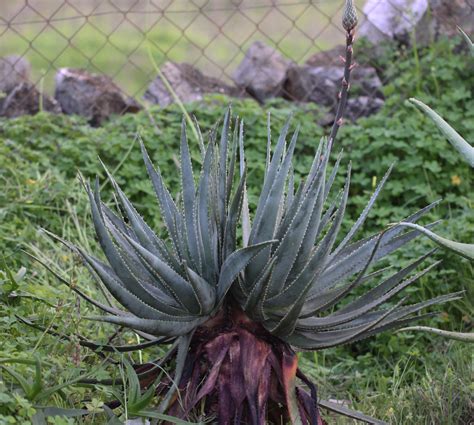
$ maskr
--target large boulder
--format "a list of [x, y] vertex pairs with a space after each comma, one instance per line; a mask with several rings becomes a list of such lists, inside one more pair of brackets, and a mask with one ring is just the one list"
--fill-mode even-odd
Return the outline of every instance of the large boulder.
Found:
[[259, 41], [255, 41], [249, 48], [246, 53], [244, 58], [234, 73], [233, 78], [236, 85], [261, 102], [268, 98], [281, 95], [283, 85], [286, 78], [286, 73], [291, 63], [287, 60], [275, 49]]
[[54, 98], [45, 94], [41, 94], [32, 83], [26, 82], [22, 82], [14, 87], [4, 99], [0, 109], [0, 116], [12, 118], [24, 115], [33, 115], [37, 113], [41, 110], [53, 113], [61, 113], [61, 108]]
[[[226, 84], [217, 78], [206, 76], [200, 71], [192, 65], [185, 63], [180, 63], [166, 62], [160, 70], [166, 81], [171, 87], [177, 97], [184, 103], [201, 100], [204, 94], [211, 93], [219, 93], [231, 96], [238, 96], [240, 91], [236, 88]], [[159, 75], [151, 82], [143, 97], [149, 101], [164, 107], [175, 102], [174, 96], [168, 89], [165, 83]]]
[[395, 40], [409, 45], [414, 33], [418, 45], [426, 45], [441, 34], [448, 35], [453, 35], [457, 33], [457, 25], [462, 26], [469, 34], [474, 28], [474, 4], [468, 4], [469, 0], [386, 0], [367, 0], [363, 9], [366, 19], [361, 25], [359, 34], [367, 39], [375, 45], [385, 40]]
[[108, 76], [89, 73], [88, 71], [81, 69], [61, 68], [56, 75], [56, 79], [55, 98], [60, 105], [63, 112], [67, 114], [76, 114], [86, 117], [91, 124], [97, 126], [114, 114], [135, 113], [141, 109], [140, 105], [133, 99], [125, 95], [115, 83]]

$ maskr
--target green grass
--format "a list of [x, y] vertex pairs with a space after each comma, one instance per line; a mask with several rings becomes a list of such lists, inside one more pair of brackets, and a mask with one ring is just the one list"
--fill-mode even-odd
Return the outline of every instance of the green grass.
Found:
[[[472, 389], [469, 383], [472, 378], [471, 348], [467, 345], [433, 339], [427, 339], [423, 341], [414, 342], [404, 355], [393, 359], [364, 355], [350, 357], [346, 351], [331, 350], [313, 355], [305, 354], [300, 361], [303, 368], [319, 386], [321, 398], [337, 400], [344, 403], [349, 407], [384, 420], [393, 425], [417, 424], [424, 425], [452, 425], [467, 424], [472, 415], [471, 397]], [[355, 421], [329, 416], [332, 424], [355, 424]], [[429, 352], [419, 352], [421, 344], [429, 348]]]

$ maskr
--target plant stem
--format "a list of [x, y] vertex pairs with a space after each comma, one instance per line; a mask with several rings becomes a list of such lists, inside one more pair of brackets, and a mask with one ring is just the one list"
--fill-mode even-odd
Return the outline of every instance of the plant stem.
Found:
[[351, 72], [355, 65], [352, 61], [353, 55], [354, 29], [346, 32], [346, 54], [344, 60], [344, 74], [341, 85], [341, 89], [339, 93], [339, 100], [335, 120], [330, 134], [329, 141], [330, 146], [332, 146], [336, 138], [339, 129], [342, 125], [343, 121], [343, 117], [347, 103], [348, 96], [350, 85]]

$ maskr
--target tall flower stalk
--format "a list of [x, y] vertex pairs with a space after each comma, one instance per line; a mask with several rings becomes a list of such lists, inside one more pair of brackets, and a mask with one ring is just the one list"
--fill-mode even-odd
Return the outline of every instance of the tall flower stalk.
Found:
[[329, 138], [331, 144], [335, 140], [339, 129], [343, 123], [343, 118], [350, 88], [351, 72], [356, 65], [353, 61], [353, 46], [356, 27], [358, 23], [358, 18], [357, 11], [352, 0], [346, 0], [346, 3], [342, 21], [342, 25], [346, 32], [346, 41], [345, 58], [342, 58], [344, 65], [344, 72], [340, 90], [338, 95], [339, 99], [336, 115]]

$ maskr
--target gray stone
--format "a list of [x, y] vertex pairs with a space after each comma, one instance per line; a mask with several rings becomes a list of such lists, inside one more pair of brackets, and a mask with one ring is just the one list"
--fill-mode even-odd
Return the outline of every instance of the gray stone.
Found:
[[2, 106], [9, 93], [17, 86], [23, 82], [28, 81], [30, 73], [30, 64], [24, 57], [13, 55], [0, 58], [0, 111], [2, 110]]
[[[384, 100], [379, 98], [375, 98], [368, 96], [355, 96], [348, 99], [343, 119], [346, 121], [356, 122], [359, 118], [367, 117], [378, 112], [384, 106]], [[332, 125], [335, 119], [336, 114], [336, 110], [333, 109], [328, 111], [324, 114], [318, 117], [318, 124], [324, 127]]]
[[[180, 64], [171, 62], [166, 62], [160, 70], [166, 80], [170, 85], [181, 102], [185, 103], [202, 100], [204, 94], [213, 93], [218, 93], [233, 96], [238, 96], [240, 91], [236, 88], [227, 84], [216, 78], [206, 76], [200, 71], [192, 65], [185, 63]], [[167, 88], [161, 77], [157, 76], [151, 83], [144, 95], [144, 99], [164, 107], [175, 102], [173, 95]]]
[[99, 125], [113, 114], [135, 113], [141, 109], [140, 105], [133, 99], [123, 94], [119, 87], [108, 76], [89, 73], [88, 71], [80, 69], [62, 68], [56, 73], [56, 81], [55, 97], [65, 114], [76, 114], [86, 117], [92, 125]]
[[268, 98], [280, 95], [286, 77], [286, 73], [290, 65], [289, 61], [283, 58], [281, 54], [273, 48], [259, 41], [252, 44], [247, 51], [244, 58], [234, 73], [233, 78], [237, 86], [241, 88], [261, 102]]
[[[318, 122], [322, 125], [330, 125], [334, 121], [344, 69], [339, 66], [312, 66], [306, 65], [300, 66], [294, 65], [288, 70], [284, 90], [284, 97], [290, 100], [302, 102], [313, 102], [326, 108], [327, 112]], [[355, 67], [351, 75], [351, 85], [348, 104], [346, 110], [345, 117], [351, 120], [377, 112], [384, 103], [382, 92], [382, 84], [374, 68], [368, 67]]]
[[[466, 33], [471, 35], [474, 31], [474, 0], [431, 0], [430, 3], [431, 11], [431, 15], [434, 21], [435, 36], [442, 35], [446, 35], [450, 36], [459, 35], [458, 26], [462, 28]], [[420, 27], [420, 31], [424, 30]]]
[[376, 113], [382, 108], [384, 104], [383, 100], [379, 98], [375, 98], [368, 96], [356, 96], [348, 99], [346, 110], [344, 118], [354, 122], [355, 121], [360, 118], [365, 117], [372, 115]]
[[340, 59], [345, 57], [346, 51], [346, 46], [338, 45], [333, 48], [329, 50], [320, 51], [311, 56], [305, 63], [307, 65], [312, 67], [323, 66], [341, 66], [344, 62]]
[[367, 0], [363, 9], [366, 19], [361, 25], [359, 34], [375, 44], [385, 40], [404, 39], [410, 36], [426, 15], [429, 9], [428, 0]]
[[474, 3], [470, 0], [367, 0], [363, 9], [366, 19], [361, 25], [359, 34], [367, 39], [375, 45], [385, 40], [396, 40], [410, 45], [414, 33], [418, 45], [425, 45], [429, 43], [440, 35], [446, 35], [451, 36], [457, 34], [457, 25], [462, 26], [467, 33], [474, 31]]
[[[314, 67], [307, 65], [300, 66], [292, 65], [287, 73], [287, 78], [284, 88], [284, 96], [291, 100], [307, 102], [313, 102], [326, 107], [333, 109], [337, 106], [338, 98], [344, 71], [343, 67], [331, 66], [318, 66]], [[350, 95], [363, 95], [372, 98], [382, 98], [382, 84], [374, 68], [368, 67], [356, 67], [352, 72]]]
[[337, 101], [337, 96], [339, 85], [338, 78], [334, 78], [332, 71], [339, 72], [340, 67], [330, 67], [320, 66], [314, 67], [303, 65], [305, 66], [292, 65], [287, 72], [287, 77], [284, 88], [284, 97], [290, 100], [308, 102], [313, 102], [326, 107], [334, 107]]
[[53, 97], [40, 93], [32, 83], [27, 82], [23, 82], [14, 87], [4, 100], [0, 110], [0, 116], [11, 118], [13, 118], [24, 115], [33, 115], [37, 113], [41, 110], [53, 113], [61, 113], [61, 108]]
[[23, 82], [28, 81], [30, 73], [30, 63], [23, 57], [13, 55], [0, 58], [0, 92], [7, 94], [11, 92], [15, 87]]

